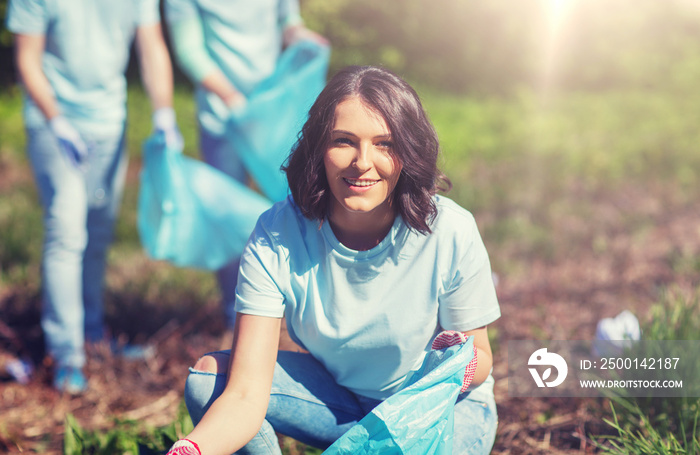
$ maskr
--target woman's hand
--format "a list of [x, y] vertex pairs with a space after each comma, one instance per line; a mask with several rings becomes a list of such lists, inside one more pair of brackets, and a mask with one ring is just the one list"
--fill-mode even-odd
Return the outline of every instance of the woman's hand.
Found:
[[463, 342], [462, 339], [466, 340], [467, 337], [474, 337], [475, 358], [475, 362], [473, 376], [470, 382], [472, 388], [481, 384], [490, 375], [493, 364], [492, 353], [486, 325], [479, 328], [465, 332], [445, 331], [437, 335], [433, 346], [441, 346], [445, 347]]
[[[453, 346], [466, 343], [468, 338], [464, 333], [450, 330], [439, 333], [434, 340], [431, 346], [433, 350], [441, 350]], [[473, 348], [474, 354], [473, 359], [468, 364], [466, 368], [460, 393], [466, 392], [474, 378], [477, 366], [477, 348], [475, 344]]]
[[188, 439], [181, 439], [176, 441], [167, 453], [166, 455], [201, 455], [201, 452], [197, 444], [192, 441]]

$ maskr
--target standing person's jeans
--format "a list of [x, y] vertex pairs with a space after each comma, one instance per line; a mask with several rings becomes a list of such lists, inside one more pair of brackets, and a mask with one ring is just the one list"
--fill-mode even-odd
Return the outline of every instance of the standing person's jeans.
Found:
[[82, 367], [85, 363], [84, 340], [96, 341], [103, 338], [103, 304], [102, 291], [107, 249], [112, 239], [114, 226], [123, 190], [128, 157], [124, 151], [124, 134], [113, 138], [83, 137], [90, 150], [85, 171], [74, 167], [59, 149], [56, 138], [48, 128], [32, 128], [27, 130], [29, 156], [43, 208], [44, 235], [42, 265], [43, 287], [43, 301], [41, 324], [45, 335], [47, 350], [58, 366]]
[[[228, 175], [242, 184], [246, 184], [248, 177], [242, 162], [238, 155], [232, 148], [230, 141], [224, 136], [213, 135], [200, 126], [200, 148], [203, 160], [208, 164]], [[217, 278], [222, 297], [227, 327], [233, 329], [237, 312], [234, 309], [235, 295], [240, 257], [234, 259], [216, 272]], [[230, 203], [235, 204], [236, 200]]]
[[[380, 401], [355, 394], [338, 385], [325, 368], [309, 354], [280, 351], [275, 369], [270, 400], [265, 420], [260, 431], [238, 454], [271, 455], [282, 455], [275, 432], [282, 433], [311, 446], [326, 448], [341, 436], [373, 409]], [[455, 428], [452, 453], [459, 454], [489, 454], [495, 439], [497, 420], [495, 401], [493, 395], [493, 379], [490, 375], [488, 381], [474, 391], [460, 395], [455, 408]], [[185, 399], [193, 424], [197, 424], [211, 404], [224, 390], [227, 375], [201, 372], [190, 368], [185, 390]], [[227, 355], [230, 351], [221, 351]]]

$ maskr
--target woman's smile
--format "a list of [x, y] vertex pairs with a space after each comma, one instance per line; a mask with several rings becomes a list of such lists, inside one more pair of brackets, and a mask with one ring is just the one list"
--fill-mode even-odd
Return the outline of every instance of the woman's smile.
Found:
[[362, 189], [367, 189], [377, 184], [380, 180], [361, 179], [357, 179], [343, 178], [344, 181], [351, 187], [358, 187]]

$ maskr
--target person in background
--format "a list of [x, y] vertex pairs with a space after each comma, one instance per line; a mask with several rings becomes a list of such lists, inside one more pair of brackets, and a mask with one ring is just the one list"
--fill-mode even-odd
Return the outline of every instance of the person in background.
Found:
[[[165, 0], [164, 9], [176, 61], [195, 86], [200, 150], [204, 161], [246, 185], [248, 176], [239, 157], [226, 136], [226, 125], [233, 111], [245, 108], [246, 98], [259, 83], [271, 75], [284, 48], [302, 39], [310, 39], [327, 46], [327, 40], [304, 26], [299, 10], [298, 0], [257, 0], [253, 2], [240, 0]], [[228, 329], [222, 340], [223, 346], [230, 347], [236, 314], [233, 308], [239, 263], [238, 257], [217, 272]]]
[[[431, 348], [441, 349], [473, 338], [475, 358], [466, 368], [462, 389], [454, 408], [453, 454], [489, 454], [495, 439], [497, 420], [492, 373], [493, 359], [486, 326], [501, 316], [493, 281], [489, 258], [473, 216], [450, 199], [435, 194], [452, 186], [437, 167], [439, 140], [414, 90], [395, 74], [377, 67], [349, 67], [334, 76], [316, 100], [285, 168], [292, 195], [262, 214], [242, 256], [236, 299], [237, 318], [232, 349], [203, 356], [189, 372], [184, 396], [195, 429], [172, 447], [169, 454], [281, 454], [276, 432], [320, 448], [328, 447], [382, 401], [400, 390], [407, 376], [420, 365]], [[286, 318], [290, 337], [309, 352], [277, 351], [281, 318]]]
[[172, 105], [173, 82], [171, 61], [161, 29], [158, 0], [127, 0], [104, 2], [88, 0], [10, 0], [6, 25], [15, 36], [16, 64], [25, 94], [23, 115], [27, 137], [27, 149], [44, 212], [44, 237], [42, 262], [43, 300], [41, 323], [45, 336], [47, 351], [54, 364], [53, 384], [58, 390], [73, 393], [84, 392], [88, 385], [83, 369], [86, 361], [85, 342], [99, 342], [104, 340], [102, 292], [108, 247], [111, 242], [125, 179], [128, 156], [125, 150], [126, 112], [126, 72], [132, 41], [136, 43], [142, 79], [153, 108], [153, 128], [169, 142], [175, 144], [182, 142]]

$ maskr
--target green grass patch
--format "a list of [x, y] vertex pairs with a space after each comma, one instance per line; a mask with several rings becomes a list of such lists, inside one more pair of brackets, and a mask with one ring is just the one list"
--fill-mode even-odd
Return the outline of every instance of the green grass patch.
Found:
[[18, 87], [13, 87], [5, 91], [0, 91], [0, 155], [3, 159], [2, 161], [8, 160], [15, 161], [24, 157], [24, 151], [26, 140], [23, 124], [22, 115], [22, 98], [21, 93]]
[[0, 288], [29, 284], [34, 287], [38, 287], [38, 264], [41, 253], [43, 231], [41, 210], [38, 206], [35, 192], [31, 186], [23, 185], [18, 185], [14, 191], [4, 194], [0, 198]]
[[174, 442], [188, 434], [193, 429], [192, 424], [183, 401], [180, 406], [175, 420], [170, 424], [164, 427], [156, 428], [147, 427], [133, 420], [114, 419], [114, 424], [112, 428], [106, 431], [84, 429], [70, 413], [66, 415], [64, 427], [65, 431], [64, 442], [64, 455], [82, 455], [86, 454], [103, 455], [121, 454], [140, 455], [153, 455], [165, 453]]
[[[618, 397], [611, 400], [612, 417], [605, 420], [618, 434], [597, 438], [597, 442], [604, 452], [619, 455], [632, 453], [639, 454], [700, 454], [700, 398], [694, 397], [649, 398], [645, 397]], [[678, 291], [666, 291], [658, 304], [650, 309], [650, 321], [641, 326], [644, 340], [696, 340], [700, 329], [700, 289], [696, 289], [695, 295], [689, 297]], [[686, 363], [678, 377], [692, 378], [700, 376], [700, 366], [696, 362]], [[695, 353], [686, 352], [665, 355], [677, 356], [684, 360]], [[655, 356], [649, 352], [650, 358]]]

